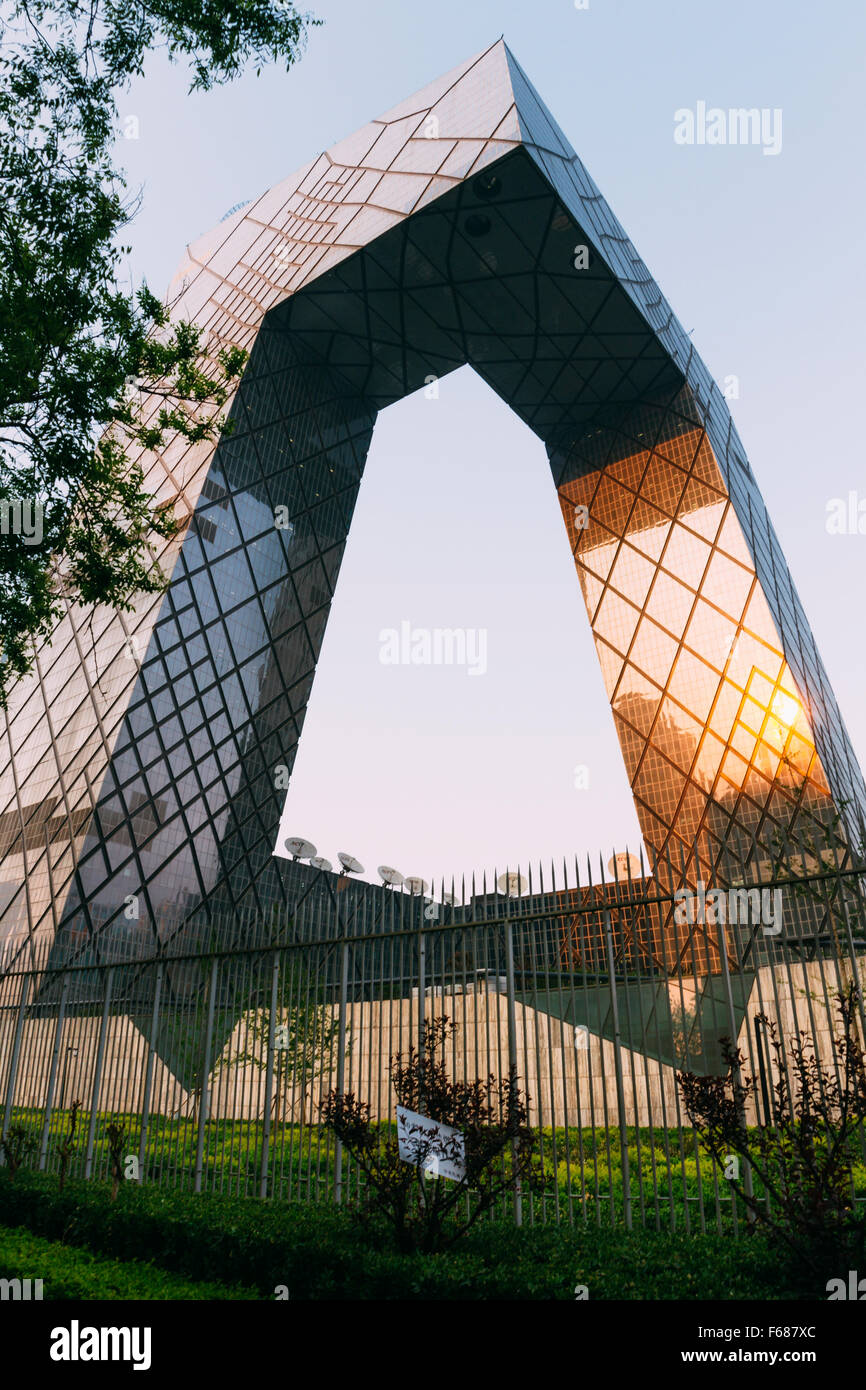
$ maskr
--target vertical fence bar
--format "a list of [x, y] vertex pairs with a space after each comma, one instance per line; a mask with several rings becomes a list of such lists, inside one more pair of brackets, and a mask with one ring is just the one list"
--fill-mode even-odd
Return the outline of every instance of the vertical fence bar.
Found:
[[426, 935], [422, 929], [418, 936], [418, 1049], [419, 1059], [423, 1061], [425, 1049], [426, 989]]
[[201, 1192], [205, 1136], [205, 1132], [210, 1100], [210, 1072], [218, 973], [218, 959], [214, 957], [211, 968], [206, 1034], [201, 1076], [200, 1099], [194, 1179], [194, 1192]]
[[[506, 965], [507, 1013], [508, 1053], [510, 1076], [516, 1080], [518, 1061], [517, 1050], [513, 938], [513, 925], [509, 912], [510, 900], [506, 899], [505, 943]], [[516, 1226], [521, 1226], [523, 1218], [523, 1198], [519, 1175], [515, 1172], [514, 1183], [514, 1217]], [[517, 1165], [519, 1141], [513, 1138], [512, 1143], [513, 1162]]]
[[106, 970], [103, 1007], [98, 1040], [91, 1099], [85, 1160], [84, 1178], [91, 1178], [97, 1120], [97, 1112], [100, 1094], [113, 981], [114, 968], [110, 967]]
[[[726, 992], [731, 1032], [731, 1046], [734, 1056], [738, 1055], [737, 1038], [738, 1034], [730, 975], [726, 934], [724, 925], [720, 922], [718, 926], [720, 945], [720, 959]], [[756, 1220], [756, 1214], [751, 1204], [753, 1195], [752, 1166], [747, 1158], [743, 1178], [743, 1188], [747, 1199], [747, 1221], [751, 1226]], [[740, 1118], [740, 1126], [746, 1136], [748, 1132], [747, 1120], [744, 1108]], [[737, 1081], [740, 1082], [740, 1067], [737, 1063]]]
[[609, 909], [605, 908], [603, 914], [607, 947], [611, 1009], [614, 1038], [614, 1057], [620, 1139], [621, 1165], [625, 1222], [627, 1229], [632, 1229], [632, 1214], [630, 1168], [624, 1087], [621, 1054], [621, 1042], [613, 944], [610, 915]]
[[160, 1006], [163, 972], [163, 964], [159, 963], [156, 969], [156, 976], [154, 988], [154, 998], [151, 1019], [151, 1026], [142, 1103], [142, 1114], [139, 1147], [139, 1171], [143, 1178], [146, 1170], [146, 1152], [148, 1139], [153, 1080], [156, 1052], [156, 1040], [158, 1035]]
[[[10, 1065], [10, 1069], [6, 1091], [2, 1130], [0, 1141], [5, 1141], [10, 1124], [26, 1012], [32, 978], [31, 974], [27, 973], [23, 977]], [[0, 1142], [0, 1165], [5, 1164], [5, 1155], [2, 1150], [2, 1142]]]
[[40, 1171], [45, 1170], [48, 1151], [53, 1100], [69, 989], [69, 976], [67, 972], [64, 978], [56, 1025], [54, 1042], [52, 1050], [46, 1100], [44, 1121], [41, 1139], [38, 1167]]
[[271, 993], [268, 1032], [262, 1143], [262, 1153], [259, 1196], [264, 1200], [268, 1194], [268, 1171], [273, 1095], [275, 1053], [276, 1037], [276, 1022], [280, 968], [280, 953], [275, 950], [273, 958]]
[[[341, 956], [341, 971], [337, 1071], [337, 1091], [341, 1096], [344, 1088], [346, 1053], [346, 1022], [348, 1003], [349, 947], [348, 940], [344, 940]], [[334, 1167], [334, 1199], [336, 1204], [342, 1203], [343, 1168], [343, 1145], [338, 1136], [335, 1146]]]

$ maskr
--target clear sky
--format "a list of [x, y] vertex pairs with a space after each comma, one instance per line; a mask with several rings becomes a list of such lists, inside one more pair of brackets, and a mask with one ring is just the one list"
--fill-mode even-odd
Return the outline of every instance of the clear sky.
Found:
[[[185, 73], [157, 56], [119, 108], [138, 119], [139, 139], [120, 140], [119, 156], [144, 204], [130, 231], [130, 272], [163, 292], [187, 244], [234, 206], [266, 189], [327, 147], [502, 35], [593, 176], [717, 380], [739, 378], [732, 411], [790, 565], [862, 765], [866, 757], [865, 655], [860, 626], [866, 574], [866, 535], [827, 532], [827, 503], [854, 490], [866, 509], [866, 464], [854, 431], [864, 393], [863, 273], [866, 8], [845, 0], [592, 0], [580, 11], [571, 0], [441, 0], [429, 5], [397, 0], [322, 0], [306, 56], [290, 74], [272, 69], [207, 95], [188, 96]], [[589, 853], [597, 857], [639, 842], [637, 822], [542, 445], [467, 367], [443, 381], [436, 401], [415, 394], [379, 417], [287, 801], [284, 832], [306, 835], [331, 860], [341, 848], [360, 857], [372, 879], [380, 862], [429, 878]], [[782, 150], [767, 157], [759, 147], [676, 144], [674, 112], [708, 106], [782, 109]], [[406, 620], [414, 627], [485, 629], [486, 669], [381, 664], [380, 633]]]

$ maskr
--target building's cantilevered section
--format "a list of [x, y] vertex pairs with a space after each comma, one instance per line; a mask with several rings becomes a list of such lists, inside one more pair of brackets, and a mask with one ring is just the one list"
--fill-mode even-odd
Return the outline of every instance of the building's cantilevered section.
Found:
[[216, 343], [249, 349], [249, 363], [231, 406], [234, 430], [216, 445], [174, 446], [145, 460], [150, 489], [191, 518], [182, 535], [163, 549], [172, 587], [128, 616], [72, 608], [8, 703], [0, 800], [0, 944], [50, 936], [61, 950], [148, 950], [182, 919], [294, 901], [308, 881], [272, 859], [284, 794], [310, 694], [315, 668], [377, 411], [468, 362], [545, 442], [646, 843], [677, 868], [700, 834], [704, 881], [726, 881], [726, 847], [767, 865], [789, 832], [804, 828], [817, 837], [838, 812], [851, 834], [866, 802], [863, 781], [814, 641], [725, 402], [625, 233], [507, 48], [500, 41], [243, 207], [190, 247], [171, 292]]

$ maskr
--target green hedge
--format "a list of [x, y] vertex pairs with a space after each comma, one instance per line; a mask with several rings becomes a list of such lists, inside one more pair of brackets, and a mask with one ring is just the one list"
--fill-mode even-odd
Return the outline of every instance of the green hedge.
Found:
[[252, 1299], [257, 1296], [252, 1290], [226, 1286], [218, 1283], [194, 1283], [178, 1275], [139, 1261], [118, 1261], [36, 1236], [25, 1228], [10, 1229], [0, 1226], [0, 1279], [42, 1279], [42, 1300], [177, 1300]]
[[476, 1228], [451, 1252], [436, 1256], [394, 1255], [386, 1228], [362, 1224], [349, 1210], [206, 1194], [195, 1196], [162, 1188], [125, 1185], [112, 1205], [104, 1184], [71, 1180], [60, 1194], [52, 1176], [20, 1171], [14, 1183], [0, 1170], [0, 1222], [8, 1226], [26, 1225], [33, 1233], [121, 1260], [145, 1259], [194, 1281], [218, 1281], [254, 1289], [260, 1298], [273, 1298], [277, 1285], [287, 1285], [291, 1299], [319, 1299], [572, 1300], [576, 1284], [588, 1285], [590, 1299], [772, 1299], [792, 1296], [792, 1290], [760, 1235], [736, 1241], [714, 1235], [546, 1226], [532, 1228], [490, 1224]]

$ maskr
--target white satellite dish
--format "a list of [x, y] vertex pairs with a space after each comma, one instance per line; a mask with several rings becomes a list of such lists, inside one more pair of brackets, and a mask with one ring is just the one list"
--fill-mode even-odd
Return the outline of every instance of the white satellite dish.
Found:
[[390, 866], [383, 865], [378, 867], [377, 872], [385, 885], [391, 887], [401, 886], [404, 881], [403, 875], [400, 871]]
[[526, 891], [529, 885], [525, 877], [515, 871], [500, 875], [496, 882], [498, 891], [510, 897], [520, 896]]
[[338, 858], [342, 867], [341, 874], [360, 873], [364, 872], [363, 865], [355, 858], [349, 854], [344, 852], [338, 852]]
[[630, 878], [634, 880], [643, 877], [639, 859], [635, 856], [626, 852], [621, 852], [612, 856], [607, 865], [608, 871], [613, 881], [627, 882]]
[[450, 893], [444, 893], [441, 900], [444, 905], [453, 907], [455, 903], [455, 896]]
[[320, 856], [313, 856], [310, 860], [311, 866], [318, 870], [331, 872], [333, 868], [331, 861], [324, 857]]
[[404, 878], [404, 885], [413, 896], [423, 895], [427, 892], [428, 884], [421, 877], [412, 876]]
[[292, 855], [295, 860], [311, 858], [316, 855], [316, 846], [309, 841], [301, 837], [291, 837], [284, 841], [285, 847]]

